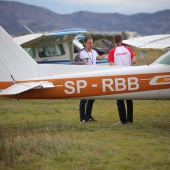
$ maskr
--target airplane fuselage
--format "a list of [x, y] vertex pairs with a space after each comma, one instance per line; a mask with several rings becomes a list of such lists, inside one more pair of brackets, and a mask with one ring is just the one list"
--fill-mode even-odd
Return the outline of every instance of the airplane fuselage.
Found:
[[[82, 98], [91, 99], [139, 99], [144, 100], [148, 99], [157, 100], [155, 99], [164, 100], [170, 100], [170, 51], [163, 55], [152, 64], [148, 66], [133, 66], [125, 67], [97, 65], [68, 65], [46, 64], [39, 64], [25, 52], [1, 26], [0, 28], [0, 53], [1, 51], [0, 60], [0, 97], [4, 97], [22, 99], [78, 99]], [[156, 39], [151, 38], [151, 42], [161, 49], [163, 43], [164, 47], [169, 47], [169, 36], [167, 35], [167, 39], [164, 35], [158, 37], [158, 43], [156, 43]], [[72, 41], [73, 37], [70, 33], [69, 37], [65, 31], [63, 34], [62, 40], [66, 39]], [[55, 35], [59, 33], [46, 34], [47, 38]], [[72, 30], [76, 36], [80, 31], [78, 31]], [[45, 40], [44, 36], [40, 37], [39, 41]], [[70, 43], [70, 49], [72, 49], [72, 43]], [[138, 44], [142, 44], [139, 41]]]
[[[46, 76], [39, 78], [16, 82], [18, 83], [31, 82], [49, 82], [53, 83], [54, 87], [52, 88], [33, 89], [23, 93], [16, 95], [10, 95], [4, 97], [9, 97], [23, 99], [53, 99], [76, 98], [84, 98], [107, 99], [160, 99], [170, 99], [170, 73], [166, 70], [170, 70], [170, 66], [163, 65], [159, 65], [159, 69], [156, 65], [152, 65], [148, 66], [137, 66], [131, 67], [117, 68], [106, 66], [108, 67], [101, 66], [101, 68], [96, 71], [91, 70], [91, 66], [80, 66], [77, 75], [76, 70], [72, 70], [70, 74], [65, 74], [59, 73], [58, 76]], [[82, 67], [88, 67], [89, 73], [84, 74]], [[4, 81], [3, 87], [5, 83]]]

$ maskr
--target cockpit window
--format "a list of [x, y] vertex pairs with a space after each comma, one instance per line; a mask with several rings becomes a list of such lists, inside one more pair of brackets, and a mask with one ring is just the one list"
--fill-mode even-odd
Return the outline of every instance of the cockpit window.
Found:
[[158, 64], [156, 63], [161, 64], [170, 65], [170, 51], [167, 52], [167, 53], [163, 55], [152, 64]]
[[59, 44], [50, 46], [39, 47], [38, 50], [40, 58], [47, 57], [60, 56], [65, 54], [65, 52], [62, 44]]
[[35, 58], [35, 49], [31, 47], [27, 48], [24, 48], [25, 51], [33, 58]]

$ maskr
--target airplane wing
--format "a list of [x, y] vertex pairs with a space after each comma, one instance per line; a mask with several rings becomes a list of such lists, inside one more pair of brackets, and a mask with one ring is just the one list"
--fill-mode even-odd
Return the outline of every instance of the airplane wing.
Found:
[[19, 45], [24, 47], [29, 46], [35, 46], [36, 44], [41, 45], [45, 45], [50, 43], [51, 42], [55, 41], [57, 43], [61, 43], [67, 41], [72, 41], [74, 38], [75, 37], [80, 34], [83, 33], [87, 32], [87, 30], [79, 28], [74, 28], [70, 29], [60, 30], [58, 31], [45, 34], [40, 33], [30, 34], [22, 36], [16, 37], [14, 39]]
[[23, 36], [15, 37], [14, 40], [15, 40], [17, 44], [21, 46], [25, 44], [26, 46], [27, 44], [27, 43], [36, 41], [38, 39], [44, 35], [41, 33], [35, 33], [33, 34], [28, 34]]
[[58, 36], [65, 35], [78, 35], [78, 34], [87, 32], [87, 30], [80, 28], [73, 28], [71, 29], [60, 30], [55, 32], [54, 32], [46, 34], [46, 35], [51, 36], [60, 35]]
[[81, 35], [79, 35], [74, 38], [79, 41], [80, 41], [80, 40], [85, 38], [85, 36]]
[[140, 48], [149, 48], [158, 49], [169, 48], [170, 46], [170, 34], [161, 34], [157, 35], [154, 35], [142, 37], [125, 40], [123, 40], [123, 44], [125, 44]]
[[54, 87], [53, 83], [49, 82], [26, 82], [28, 83], [24, 83], [14, 84], [11, 86], [5, 89], [0, 92], [0, 95], [13, 95], [21, 93], [32, 89], [43, 88], [52, 88]]

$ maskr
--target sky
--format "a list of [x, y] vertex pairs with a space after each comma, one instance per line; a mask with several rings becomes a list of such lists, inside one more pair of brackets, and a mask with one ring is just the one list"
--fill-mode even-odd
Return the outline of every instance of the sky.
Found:
[[133, 14], [142, 13], [153, 13], [159, 11], [165, 10], [166, 9], [170, 9], [170, 0], [10, 0], [20, 2], [31, 5], [33, 5], [46, 8], [56, 13], [61, 14], [70, 14], [76, 12], [82, 11], [86, 11], [98, 13], [117, 13], [129, 15]]

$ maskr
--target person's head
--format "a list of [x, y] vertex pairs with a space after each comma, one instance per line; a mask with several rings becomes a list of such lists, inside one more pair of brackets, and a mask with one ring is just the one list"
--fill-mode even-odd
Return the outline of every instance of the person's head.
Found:
[[89, 36], [88, 36], [86, 37], [85, 37], [84, 41], [84, 45], [86, 50], [91, 50], [93, 47], [93, 38]]
[[122, 36], [119, 34], [117, 34], [113, 36], [113, 41], [115, 45], [121, 45], [122, 43]]

